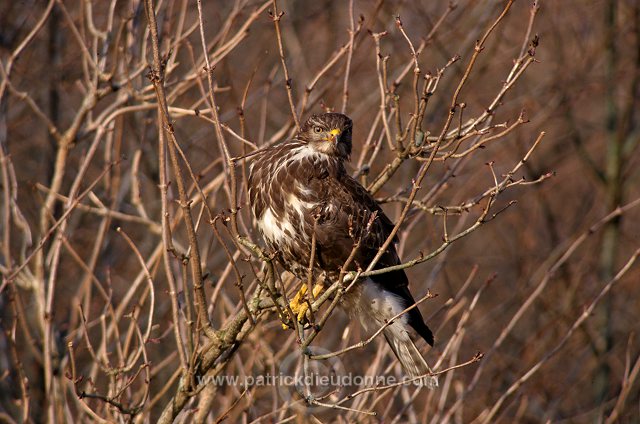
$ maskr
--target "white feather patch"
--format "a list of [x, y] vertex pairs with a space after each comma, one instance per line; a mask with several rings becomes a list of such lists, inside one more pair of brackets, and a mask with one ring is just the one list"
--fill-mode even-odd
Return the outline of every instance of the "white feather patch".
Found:
[[299, 219], [302, 220], [305, 213], [309, 210], [314, 207], [313, 203], [302, 201], [299, 197], [292, 193], [287, 196], [287, 202], [290, 208], [291, 208], [299, 215]]
[[285, 231], [289, 231], [289, 234], [294, 234], [294, 229], [292, 225], [286, 217], [280, 221], [277, 220], [271, 208], [266, 208], [263, 214], [257, 222], [260, 230], [267, 239], [276, 244], [281, 242], [288, 237]]
[[293, 162], [308, 159], [313, 162], [322, 160], [327, 158], [327, 156], [324, 152], [318, 151], [314, 149], [307, 145], [303, 145], [292, 150], [288, 157], [280, 163], [279, 167], [286, 168]]

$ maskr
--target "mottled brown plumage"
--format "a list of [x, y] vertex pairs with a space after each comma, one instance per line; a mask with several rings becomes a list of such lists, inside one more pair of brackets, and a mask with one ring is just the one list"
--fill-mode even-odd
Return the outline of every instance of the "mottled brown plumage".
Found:
[[[249, 197], [258, 227], [268, 247], [275, 252], [282, 265], [303, 281], [307, 280], [314, 228], [316, 241], [314, 281], [329, 284], [338, 278], [339, 271], [351, 253], [356, 241], [361, 240], [351, 268], [366, 268], [390, 234], [394, 226], [369, 192], [347, 173], [343, 162], [350, 158], [352, 121], [344, 115], [335, 113], [310, 116], [294, 139], [261, 151], [252, 161], [249, 180]], [[378, 328], [386, 321], [415, 302], [408, 289], [408, 281], [405, 272], [401, 270], [375, 276], [365, 280], [345, 295], [342, 306], [352, 316], [358, 316], [365, 327]], [[418, 308], [414, 308], [384, 330], [385, 337], [407, 371], [414, 376], [429, 372], [428, 368], [408, 335], [415, 331], [429, 343], [433, 345], [433, 335], [424, 322]], [[375, 267], [382, 268], [401, 263], [392, 243]]]

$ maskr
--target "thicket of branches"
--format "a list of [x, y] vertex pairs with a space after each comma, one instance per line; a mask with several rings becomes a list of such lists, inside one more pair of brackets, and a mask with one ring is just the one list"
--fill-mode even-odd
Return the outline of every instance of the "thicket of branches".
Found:
[[[291, 422], [478, 422], [613, 421], [638, 418], [640, 345], [634, 335], [640, 308], [636, 259], [640, 252], [637, 103], [640, 78], [640, 1], [459, 1], [443, 2], [359, 1], [72, 1], [5, 2], [0, 8], [0, 131], [1, 155], [0, 418], [7, 422]], [[396, 225], [400, 253], [419, 307], [436, 336], [436, 347], [424, 352], [441, 383], [434, 392], [406, 384], [349, 386], [318, 396], [290, 389], [286, 394], [272, 386], [207, 385], [202, 377], [275, 375], [292, 358], [305, 364], [321, 345], [324, 361], [338, 360], [347, 372], [365, 376], [404, 375], [385, 343], [365, 332], [337, 309], [341, 295], [376, 269], [347, 272], [317, 299], [310, 299], [313, 325], [306, 329], [289, 319], [288, 301], [303, 283], [282, 271], [255, 231], [247, 201], [247, 173], [252, 151], [290, 138], [309, 113], [341, 111], [354, 120], [354, 153], [349, 170], [376, 196]]]

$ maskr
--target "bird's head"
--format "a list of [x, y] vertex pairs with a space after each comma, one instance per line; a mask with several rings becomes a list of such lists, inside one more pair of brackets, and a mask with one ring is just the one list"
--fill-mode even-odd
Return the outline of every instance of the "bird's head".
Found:
[[350, 118], [343, 114], [339, 113], [323, 113], [325, 114], [312, 115], [302, 126], [297, 138], [306, 143], [313, 149], [319, 152], [344, 159], [349, 159], [352, 147], [352, 122]]

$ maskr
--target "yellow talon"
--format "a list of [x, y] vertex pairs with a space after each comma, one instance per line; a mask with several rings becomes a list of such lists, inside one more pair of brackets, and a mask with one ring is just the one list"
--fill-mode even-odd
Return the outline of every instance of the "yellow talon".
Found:
[[[309, 307], [308, 302], [304, 298], [307, 291], [307, 285], [302, 285], [299, 290], [291, 301], [289, 306], [294, 315], [295, 315], [298, 322], [303, 323], [306, 317], [306, 313]], [[312, 290], [313, 300], [321, 293], [324, 287], [319, 283], [314, 286]], [[282, 325], [283, 329], [287, 329], [290, 327], [288, 325], [283, 323]]]
[[292, 311], [292, 312], [297, 313], [298, 309], [303, 305], [304, 305], [304, 297], [307, 291], [307, 285], [303, 285], [299, 290], [291, 301], [290, 303], [290, 307]]

